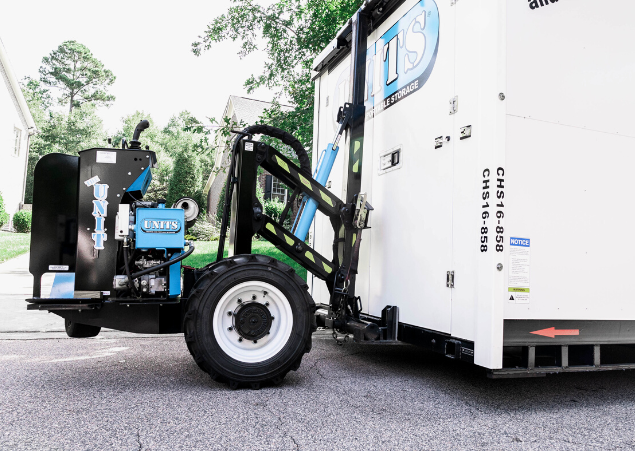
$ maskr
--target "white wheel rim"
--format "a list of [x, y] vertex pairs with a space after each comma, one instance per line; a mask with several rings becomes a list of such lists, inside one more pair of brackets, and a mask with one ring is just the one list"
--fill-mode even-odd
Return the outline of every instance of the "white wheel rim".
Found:
[[[216, 341], [224, 352], [230, 357], [241, 362], [250, 363], [256, 363], [265, 361], [276, 355], [283, 348], [290, 338], [293, 324], [293, 314], [287, 297], [274, 286], [265, 282], [257, 281], [248, 281], [235, 286], [226, 292], [216, 306], [213, 317], [213, 330]], [[239, 341], [240, 335], [233, 327], [234, 313], [241, 307], [238, 298], [245, 302], [270, 303], [267, 307], [273, 319], [269, 333], [255, 342], [245, 338]], [[227, 314], [232, 311], [232, 315]]]

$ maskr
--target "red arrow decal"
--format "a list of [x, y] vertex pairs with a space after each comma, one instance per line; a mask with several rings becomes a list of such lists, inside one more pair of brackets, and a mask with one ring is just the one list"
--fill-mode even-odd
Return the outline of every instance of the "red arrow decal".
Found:
[[544, 329], [536, 331], [529, 333], [547, 337], [552, 338], [556, 338], [554, 337], [558, 335], [565, 336], [575, 336], [579, 335], [579, 329], [565, 330], [556, 330], [554, 326], [550, 328]]

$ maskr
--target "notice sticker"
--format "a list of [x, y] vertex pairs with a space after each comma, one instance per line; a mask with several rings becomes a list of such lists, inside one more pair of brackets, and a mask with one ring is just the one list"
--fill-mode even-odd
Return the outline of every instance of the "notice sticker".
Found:
[[103, 163], [116, 164], [116, 158], [117, 154], [116, 152], [104, 151], [97, 151], [96, 154], [96, 163]]
[[510, 237], [508, 284], [508, 301], [512, 303], [521, 304], [528, 304], [530, 300], [530, 239], [526, 238], [520, 238]]
[[245, 144], [245, 151], [253, 151], [254, 147], [254, 146], [253, 142], [248, 142], [246, 143]]

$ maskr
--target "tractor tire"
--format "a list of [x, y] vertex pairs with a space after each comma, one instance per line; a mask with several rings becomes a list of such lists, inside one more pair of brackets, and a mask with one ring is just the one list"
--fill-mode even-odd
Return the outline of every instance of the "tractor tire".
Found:
[[102, 327], [82, 324], [78, 323], [65, 319], [65, 329], [68, 336], [72, 338], [87, 338], [94, 337], [98, 335]]
[[312, 345], [311, 336], [316, 329], [315, 316], [315, 305], [307, 290], [306, 282], [299, 277], [291, 267], [273, 258], [260, 255], [238, 255], [210, 265], [193, 288], [188, 301], [187, 311], [184, 318], [184, 336], [188, 348], [198, 366], [216, 381], [228, 383], [230, 388], [235, 389], [244, 386], [256, 389], [267, 383], [280, 384], [288, 372], [299, 368], [303, 356], [310, 351]]

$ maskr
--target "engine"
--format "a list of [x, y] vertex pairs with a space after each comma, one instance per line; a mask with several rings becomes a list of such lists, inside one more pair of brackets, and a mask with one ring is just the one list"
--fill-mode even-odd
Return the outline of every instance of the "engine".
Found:
[[[122, 261], [123, 265], [119, 266], [120, 274], [115, 275], [113, 282], [113, 289], [118, 292], [118, 297], [131, 296], [148, 300], [153, 299], [159, 300], [176, 297], [181, 294], [181, 269], [180, 258], [187, 243], [184, 238], [186, 223], [186, 216], [184, 208], [166, 208], [164, 199], [160, 199], [156, 202], [136, 201], [130, 204], [120, 204], [116, 219], [115, 239], [122, 242]], [[189, 204], [196, 203], [189, 198]], [[177, 262], [170, 263], [173, 259]]]

